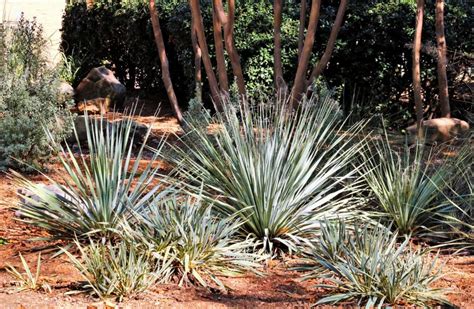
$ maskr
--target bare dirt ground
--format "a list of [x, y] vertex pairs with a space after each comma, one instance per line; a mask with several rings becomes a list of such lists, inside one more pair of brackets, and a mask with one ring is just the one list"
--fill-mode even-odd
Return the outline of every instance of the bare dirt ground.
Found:
[[[20, 267], [19, 252], [25, 257], [31, 267], [34, 267], [38, 253], [36, 249], [52, 244], [30, 241], [35, 237], [48, 235], [43, 231], [16, 220], [14, 208], [18, 201], [15, 183], [4, 173], [0, 177], [0, 240], [7, 240], [7, 244], [0, 244], [0, 308], [108, 308], [105, 303], [81, 294], [75, 295], [65, 295], [69, 291], [74, 290], [81, 278], [79, 274], [68, 262], [66, 256], [52, 257], [52, 253], [43, 252], [43, 257], [41, 277], [52, 287], [52, 293], [24, 291], [16, 293], [13, 279], [5, 270], [6, 264]], [[226, 294], [213, 293], [207, 290], [188, 287], [179, 288], [175, 285], [160, 285], [136, 299], [129, 299], [119, 306], [123, 308], [222, 308], [234, 307], [245, 308], [308, 308], [324, 295], [325, 291], [315, 287], [316, 281], [301, 282], [299, 274], [290, 270], [288, 264], [282, 261], [278, 261], [269, 266], [264, 277], [250, 275], [239, 278], [221, 278], [232, 289]], [[445, 269], [446, 275], [438, 284], [439, 287], [450, 288], [449, 300], [461, 308], [474, 308], [474, 256], [451, 256], [447, 255], [440, 258], [446, 265]], [[179, 131], [175, 120], [169, 117], [156, 118], [149, 116], [136, 119], [150, 124], [157, 135]], [[52, 165], [48, 176], [58, 179], [62, 169], [57, 165]], [[30, 177], [36, 182], [46, 182], [45, 178], [39, 175]], [[57, 247], [62, 243], [56, 243]]]

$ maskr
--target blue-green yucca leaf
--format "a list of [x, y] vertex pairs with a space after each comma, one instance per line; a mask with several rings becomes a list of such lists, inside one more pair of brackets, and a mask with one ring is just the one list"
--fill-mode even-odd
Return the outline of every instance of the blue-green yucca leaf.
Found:
[[225, 217], [237, 213], [245, 220], [240, 230], [244, 236], [252, 235], [272, 246], [274, 242], [290, 249], [296, 249], [295, 243], [303, 241], [318, 225], [317, 221], [322, 218], [353, 217], [360, 213], [355, 198], [350, 200], [348, 192], [358, 191], [357, 186], [350, 186], [359, 167], [352, 164], [363, 143], [355, 138], [365, 125], [360, 123], [345, 129], [336, 103], [329, 98], [318, 99], [314, 97], [303, 102], [297, 111], [289, 110], [288, 98], [281, 98], [274, 102], [253, 105], [247, 101], [235, 107], [231, 102], [226, 102], [224, 109], [211, 123], [212, 134], [200, 123], [194, 123], [192, 118], [188, 120], [189, 136], [181, 138], [184, 148], [174, 148], [179, 155], [172, 159], [177, 166], [176, 174], [183, 179], [185, 187], [191, 192], [199, 190], [202, 183], [205, 197], [215, 203], [215, 210]]
[[140, 146], [135, 151], [136, 131], [136, 125], [130, 117], [117, 121], [110, 122], [102, 118], [97, 118], [86, 115], [84, 120], [87, 134], [87, 155], [82, 152], [79, 138], [74, 128], [79, 148], [78, 154], [67, 143], [63, 146], [51, 140], [54, 146], [61, 150], [60, 160], [64, 173], [61, 178], [61, 183], [45, 175], [52, 187], [41, 186], [14, 172], [20, 186], [24, 188], [22, 196], [23, 200], [19, 207], [24, 221], [42, 227], [50, 233], [52, 239], [70, 239], [88, 237], [105, 237], [116, 233], [121, 221], [134, 219], [132, 213], [147, 207], [148, 203], [153, 200], [161, 186], [152, 183], [159, 170], [157, 160], [162, 147], [160, 146], [150, 160], [144, 164], [140, 165], [145, 147], [150, 131], [148, 130]]

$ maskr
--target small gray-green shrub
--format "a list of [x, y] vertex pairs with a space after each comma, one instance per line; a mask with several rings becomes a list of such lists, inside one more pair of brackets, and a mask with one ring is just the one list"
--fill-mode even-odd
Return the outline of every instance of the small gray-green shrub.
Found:
[[58, 94], [59, 79], [55, 71], [49, 67], [45, 56], [46, 44], [41, 27], [35, 20], [29, 21], [22, 16], [15, 25], [8, 25], [0, 23], [0, 160], [0, 170], [11, 168], [19, 168], [26, 171], [42, 167], [50, 158], [54, 151], [51, 147], [44, 129], [48, 130], [55, 141], [61, 141], [70, 131], [69, 102], [60, 102]]
[[311, 245], [306, 253], [308, 263], [298, 269], [311, 272], [304, 279], [323, 278], [331, 283], [320, 286], [331, 290], [330, 295], [319, 300], [317, 304], [337, 303], [351, 301], [356, 302], [358, 306], [374, 307], [381, 308], [385, 305], [404, 305], [408, 304], [426, 307], [438, 304], [450, 304], [443, 296], [443, 290], [430, 286], [441, 278], [441, 268], [438, 264], [438, 258], [430, 259], [427, 253], [419, 249], [412, 249], [408, 236], [400, 245], [398, 241], [398, 234], [382, 226], [374, 227], [355, 228], [350, 231], [342, 224], [325, 222], [321, 227], [323, 231], [320, 238]]

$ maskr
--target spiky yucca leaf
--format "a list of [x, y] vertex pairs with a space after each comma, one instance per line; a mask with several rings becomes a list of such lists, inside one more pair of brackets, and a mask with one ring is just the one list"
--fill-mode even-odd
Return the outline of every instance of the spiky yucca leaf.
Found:
[[[319, 99], [314, 97], [303, 102], [297, 111], [292, 111], [287, 98], [280, 98], [273, 102], [254, 105], [245, 101], [237, 107], [227, 100], [222, 113], [209, 123], [195, 123], [191, 116], [188, 123], [189, 136], [181, 139], [185, 147], [176, 149], [179, 156], [172, 158], [177, 165], [177, 174], [185, 179], [188, 189], [195, 192], [200, 190], [203, 182], [205, 196], [210, 200], [215, 200], [215, 210], [225, 217], [237, 214], [244, 222], [240, 229], [245, 238], [249, 235], [261, 240], [269, 250], [275, 244], [279, 247], [295, 249], [295, 243], [300, 242], [318, 226], [317, 220], [326, 217], [354, 217], [358, 213], [355, 201], [348, 198], [346, 185], [358, 168], [347, 168], [361, 147], [362, 142], [355, 142], [354, 136], [364, 127], [360, 123], [343, 131], [339, 110], [336, 103], [329, 98]], [[213, 134], [208, 134], [208, 124], [216, 130]]]
[[[339, 225], [338, 232], [334, 234], [334, 226], [323, 224], [321, 228], [328, 231], [322, 233], [320, 241], [316, 241], [307, 253], [307, 258], [311, 259], [314, 263], [299, 269], [312, 272], [304, 279], [323, 278], [333, 283], [320, 286], [331, 290], [331, 295], [319, 300], [316, 304], [335, 303], [350, 301], [355, 301], [359, 306], [364, 305], [368, 308], [376, 307], [380, 308], [384, 305], [402, 305], [411, 304], [421, 306], [428, 306], [436, 304], [450, 304], [444, 297], [442, 289], [432, 288], [431, 284], [441, 278], [441, 268], [437, 266], [437, 256], [431, 261], [425, 251], [411, 249], [408, 236], [401, 244], [397, 243], [398, 235], [383, 226], [358, 228], [353, 231], [344, 230], [344, 225]], [[329, 251], [323, 246], [328, 243], [337, 243], [337, 251]], [[321, 268], [328, 272], [320, 272]], [[342, 230], [344, 236], [339, 235]]]
[[27, 193], [22, 196], [24, 201], [19, 207], [20, 211], [26, 222], [43, 228], [51, 234], [51, 238], [60, 239], [69, 239], [93, 237], [108, 237], [115, 232], [121, 220], [133, 220], [132, 212], [144, 208], [152, 200], [159, 187], [151, 184], [158, 171], [159, 166], [156, 162], [161, 146], [157, 149], [156, 154], [140, 169], [140, 162], [143, 156], [144, 147], [150, 131], [149, 129], [140, 148], [134, 155], [135, 124], [130, 117], [110, 123], [107, 120], [86, 116], [84, 121], [87, 133], [87, 142], [88, 156], [82, 153], [79, 138], [76, 131], [76, 137], [79, 144], [79, 153], [74, 152], [68, 144], [63, 145], [57, 144], [51, 139], [53, 146], [62, 150], [62, 154], [59, 158], [64, 171], [62, 179], [63, 185], [49, 177], [44, 175], [57, 190], [53, 191], [18, 174], [14, 173], [21, 187], [25, 188]]
[[83, 246], [77, 239], [75, 243], [80, 253], [79, 259], [63, 248], [63, 252], [69, 257], [71, 262], [87, 282], [83, 287], [87, 291], [95, 295], [104, 300], [111, 299], [122, 301], [124, 298], [134, 296], [143, 292], [156, 283], [168, 281], [171, 273], [171, 261], [166, 254], [159, 260], [154, 257], [152, 253], [134, 243], [130, 243], [123, 241], [117, 244], [113, 244], [109, 242], [102, 243], [91, 240], [87, 246]]
[[124, 229], [128, 238], [147, 244], [159, 258], [164, 250], [168, 250], [172, 257], [173, 274], [179, 278], [179, 284], [196, 284], [207, 287], [209, 281], [216, 284], [225, 291], [225, 286], [217, 276], [235, 276], [250, 272], [259, 274], [260, 262], [266, 259], [265, 255], [253, 253], [255, 244], [251, 239], [242, 240], [235, 237], [242, 222], [237, 215], [224, 218], [217, 217], [212, 211], [212, 205], [204, 205], [200, 199], [190, 198], [179, 198], [170, 195], [167, 199], [162, 199], [140, 214], [143, 224], [139, 227], [129, 225]]

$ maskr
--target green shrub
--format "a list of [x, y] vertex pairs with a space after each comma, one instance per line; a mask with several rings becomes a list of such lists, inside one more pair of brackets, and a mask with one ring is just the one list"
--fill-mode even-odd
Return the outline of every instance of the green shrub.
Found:
[[[342, 98], [345, 113], [351, 111], [363, 117], [375, 113], [383, 113], [391, 124], [402, 126], [412, 119], [413, 104], [399, 102], [403, 95], [410, 94], [411, 76], [411, 48], [416, 8], [413, 1], [398, 1], [359, 0], [349, 2], [344, 24], [340, 32], [332, 58], [324, 75], [331, 87], [345, 85], [345, 92]], [[96, 0], [94, 9], [87, 11], [84, 4], [68, 5], [63, 21], [63, 47], [66, 53], [84, 64], [77, 78], [83, 78], [91, 68], [105, 61], [115, 66], [119, 79], [131, 89], [136, 85], [148, 91], [154, 88], [165, 95], [159, 72], [159, 67], [146, 2]], [[248, 1], [238, 0], [236, 6], [235, 43], [240, 55], [249, 94], [263, 92], [270, 94], [273, 88], [273, 9], [267, 0]], [[191, 15], [186, 0], [158, 2], [162, 28], [165, 39], [173, 81], [181, 102], [187, 102], [194, 96], [194, 85], [193, 58], [190, 31]], [[450, 61], [448, 72], [454, 91], [463, 83], [453, 77], [468, 72], [469, 56], [474, 41], [470, 26], [474, 21], [467, 1], [451, 1], [446, 3], [445, 18], [448, 49], [457, 53], [449, 53]], [[430, 113], [436, 106], [436, 65], [434, 18], [434, 6], [431, 2], [427, 4], [423, 33], [422, 78], [426, 101], [432, 107]], [[284, 77], [289, 84], [293, 81], [297, 63], [299, 2], [289, 1], [284, 4], [282, 24], [282, 57]], [[312, 63], [323, 53], [337, 10], [338, 1], [327, 1], [321, 5], [321, 18], [316, 35], [316, 41]], [[210, 0], [201, 1], [202, 13], [212, 59], [214, 54]], [[458, 117], [464, 118], [463, 109], [473, 109], [469, 104], [453, 100], [453, 113]], [[359, 93], [359, 100], [352, 102], [354, 92]]]
[[194, 284], [208, 287], [209, 283], [213, 283], [223, 290], [227, 289], [217, 276], [235, 276], [250, 272], [259, 274], [260, 262], [264, 259], [264, 255], [252, 253], [256, 243], [248, 239], [242, 241], [237, 237], [238, 229], [243, 223], [236, 215], [231, 217], [223, 218], [218, 217], [213, 211], [213, 207], [202, 203], [200, 198], [178, 198], [173, 195], [162, 201], [149, 207], [141, 213], [141, 228], [129, 225], [128, 234], [135, 242], [141, 243], [145, 242], [157, 255], [169, 255], [172, 260], [172, 274], [178, 278], [180, 284]]
[[87, 246], [83, 246], [78, 240], [75, 243], [80, 253], [80, 259], [77, 258], [67, 250], [62, 249], [68, 256], [72, 264], [81, 274], [87, 283], [82, 287], [88, 292], [104, 300], [111, 299], [121, 301], [125, 298], [135, 296], [145, 291], [156, 283], [168, 281], [170, 274], [170, 265], [169, 261], [154, 258], [152, 253], [137, 247], [137, 245], [125, 242], [121, 242], [117, 244], [112, 244], [108, 241], [103, 242], [95, 242], [91, 240]]
[[[331, 290], [331, 295], [319, 300], [317, 304], [334, 304], [347, 301], [355, 301], [357, 306], [376, 307], [381, 308], [385, 305], [405, 305], [409, 304], [426, 307], [438, 304], [450, 304], [443, 296], [443, 290], [429, 286], [441, 278], [441, 268], [437, 266], [437, 258], [430, 260], [427, 254], [420, 250], [411, 249], [408, 236], [401, 244], [397, 244], [398, 234], [393, 234], [385, 227], [366, 227], [349, 232], [341, 225], [334, 227], [335, 223], [327, 224], [320, 226], [323, 231], [320, 240], [312, 245], [307, 253], [308, 260], [313, 262], [299, 269], [313, 271], [304, 279], [323, 278], [332, 283], [320, 286]], [[337, 244], [337, 250], [329, 250], [324, 244]], [[319, 272], [320, 268], [326, 270], [329, 274]]]
[[[192, 114], [188, 118], [189, 135], [181, 139], [183, 146], [175, 149], [178, 154], [170, 158], [177, 166], [177, 175], [184, 179], [187, 190], [200, 191], [202, 182], [205, 197], [215, 203], [215, 209], [224, 217], [238, 215], [244, 222], [240, 229], [244, 237], [252, 236], [263, 242], [265, 247], [271, 251], [278, 248], [296, 249], [295, 244], [305, 239], [317, 226], [317, 220], [326, 217], [353, 217], [359, 214], [356, 206], [357, 198], [348, 198], [351, 188], [347, 184], [358, 168], [349, 167], [362, 144], [353, 138], [362, 128], [361, 124], [343, 129], [337, 103], [327, 97], [319, 99], [314, 97], [302, 104], [296, 112], [289, 111], [287, 97], [254, 105], [245, 101], [240, 108], [228, 100], [224, 106], [224, 111], [206, 123], [194, 122]], [[209, 123], [214, 129], [214, 134], [208, 134]]]
[[51, 148], [44, 129], [49, 131], [52, 139], [56, 142], [61, 141], [70, 131], [68, 106], [70, 102], [60, 102], [58, 94], [59, 80], [55, 71], [49, 68], [44, 55], [46, 41], [44, 40], [41, 26], [35, 21], [28, 21], [22, 16], [16, 25], [12, 26], [0, 24], [0, 133], [0, 171], [11, 167], [29, 171], [42, 168], [44, 164], [48, 162], [55, 150]]
[[[22, 194], [24, 201], [20, 204], [19, 209], [26, 222], [43, 228], [50, 233], [50, 238], [71, 240], [77, 237], [81, 240], [89, 237], [113, 239], [122, 220], [133, 220], [133, 213], [147, 207], [150, 202], [157, 198], [155, 194], [160, 189], [159, 185], [154, 185], [153, 181], [158, 172], [159, 166], [156, 162], [159, 151], [144, 166], [140, 164], [150, 130], [146, 134], [142, 145], [134, 152], [134, 145], [137, 132], [134, 121], [129, 117], [120, 121], [110, 122], [101, 118], [96, 118], [85, 116], [84, 123], [87, 134], [87, 147], [89, 152], [87, 156], [80, 151], [79, 155], [67, 145], [56, 144], [51, 138], [50, 142], [61, 150], [63, 155], [59, 157], [64, 172], [62, 181], [64, 185], [48, 177], [49, 183], [58, 189], [56, 191], [36, 183], [16, 173], [20, 186], [24, 188], [26, 192]], [[77, 136], [80, 150], [81, 144]]]

